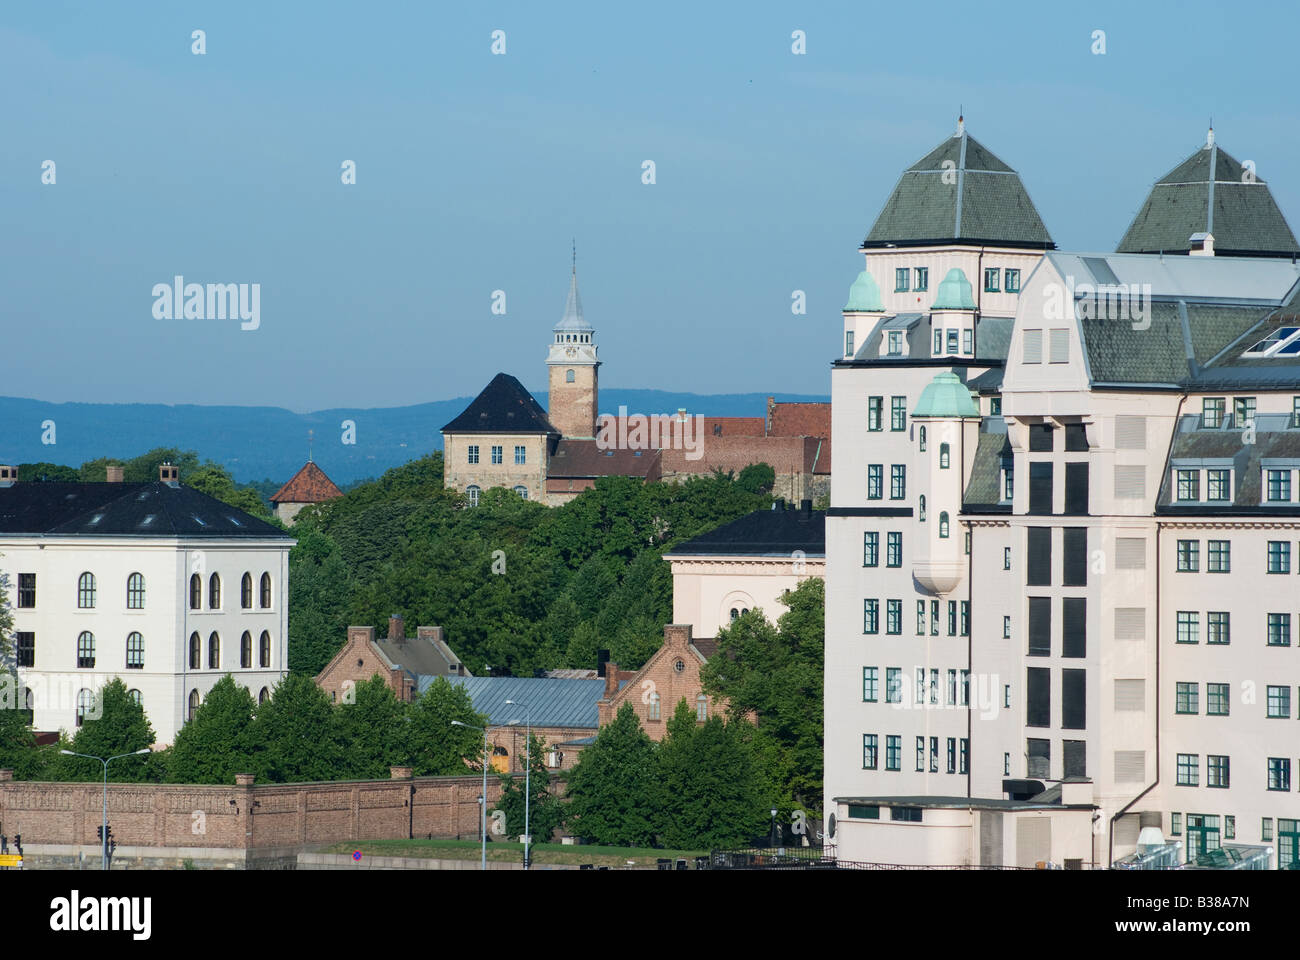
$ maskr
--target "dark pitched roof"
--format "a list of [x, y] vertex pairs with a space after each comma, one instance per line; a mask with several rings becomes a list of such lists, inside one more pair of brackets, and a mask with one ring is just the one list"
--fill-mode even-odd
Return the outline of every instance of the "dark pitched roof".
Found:
[[249, 538], [292, 539], [281, 529], [186, 486], [172, 486], [163, 482], [132, 483], [31, 482], [0, 489], [0, 534], [24, 535]]
[[756, 511], [707, 532], [672, 549], [667, 556], [690, 555], [789, 556], [796, 550], [802, 550], [806, 557], [825, 557], [825, 512], [796, 509], [771, 509]]
[[547, 433], [559, 435], [559, 431], [550, 423], [544, 410], [517, 379], [505, 373], [498, 373], [463, 412], [442, 428], [443, 433], [523, 433], [530, 434]]
[[460, 660], [441, 639], [415, 636], [407, 637], [400, 641], [377, 638], [374, 642], [381, 652], [395, 665], [414, 677], [448, 675], [452, 666], [460, 664]]
[[[971, 471], [963, 499], [963, 511], [979, 513], [998, 512], [1009, 512], [1009, 506], [1001, 505], [1001, 472], [1003, 461], [1013, 455], [1003, 419], [988, 417], [981, 422], [981, 429], [972, 463]], [[1001, 432], [996, 432], [990, 427], [1001, 427]]]
[[995, 244], [1043, 249], [1055, 247], [1018, 174], [962, 130], [959, 134], [945, 140], [920, 161], [905, 171], [864, 241], [863, 248], [961, 242]]
[[652, 473], [659, 462], [660, 454], [658, 450], [635, 450], [624, 448], [599, 449], [596, 439], [566, 439], [558, 440], [548, 463], [547, 478], [591, 478], [605, 476], [626, 476], [645, 477]]
[[[528, 706], [532, 728], [547, 727], [598, 728], [598, 701], [604, 696], [605, 678], [580, 679], [493, 677], [467, 678], [453, 677], [449, 682], [465, 687], [475, 711], [488, 715], [489, 725], [517, 723], [524, 727], [525, 713], [523, 707], [508, 705], [504, 701], [511, 700]], [[421, 693], [426, 686], [422, 679]]]
[[1118, 253], [1188, 253], [1192, 234], [1207, 232], [1214, 236], [1215, 255], [1258, 256], [1289, 256], [1300, 251], [1300, 246], [1266, 184], [1212, 141], [1196, 151], [1154, 185], [1117, 248]]
[[342, 492], [314, 462], [308, 461], [297, 473], [274, 494], [269, 499], [274, 503], [286, 502], [293, 503], [319, 503], [342, 496]]
[[1300, 460], [1300, 429], [1290, 427], [1291, 415], [1282, 414], [1258, 414], [1255, 419], [1256, 430], [1253, 443], [1244, 443], [1242, 427], [1229, 422], [1221, 429], [1200, 429], [1200, 417], [1187, 414], [1180, 418], [1170, 449], [1170, 462], [1184, 459], [1231, 461], [1234, 472], [1234, 500], [1221, 506], [1202, 504], [1179, 504], [1172, 500], [1173, 471], [1166, 468], [1156, 503], [1157, 512], [1162, 514], [1203, 516], [1221, 513], [1300, 516], [1300, 507], [1261, 503], [1262, 460], [1273, 459]]

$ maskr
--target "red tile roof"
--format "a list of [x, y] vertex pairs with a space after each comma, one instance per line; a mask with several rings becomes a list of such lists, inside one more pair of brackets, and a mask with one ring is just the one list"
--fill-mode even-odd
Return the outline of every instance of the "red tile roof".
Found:
[[313, 461], [308, 461], [297, 473], [269, 499], [274, 503], [319, 503], [342, 496], [342, 492]]

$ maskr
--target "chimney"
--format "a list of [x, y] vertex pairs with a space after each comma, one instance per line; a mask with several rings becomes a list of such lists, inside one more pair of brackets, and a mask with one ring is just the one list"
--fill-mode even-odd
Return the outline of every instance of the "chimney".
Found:
[[608, 699], [618, 692], [619, 687], [618, 678], [619, 671], [616, 663], [608, 662], [605, 666], [604, 678], [605, 682], [604, 687], [604, 698]]
[[10, 487], [17, 482], [17, 468], [12, 465], [0, 465], [0, 488], [6, 488]]
[[664, 646], [672, 646], [676, 645], [684, 647], [692, 643], [693, 626], [689, 624], [669, 624], [664, 626]]
[[417, 639], [433, 644], [436, 644], [444, 640], [444, 629], [440, 626], [419, 626], [417, 629]]
[[121, 483], [124, 479], [124, 466], [111, 464], [106, 466], [106, 482], [111, 483]]
[[399, 615], [395, 614], [390, 616], [389, 621], [387, 641], [391, 642], [395, 641], [401, 643], [405, 643], [404, 624], [403, 618]]
[[178, 472], [178, 468], [168, 462], [165, 462], [159, 466], [159, 480], [164, 483], [172, 487], [179, 487]]
[[610, 651], [607, 649], [601, 649], [597, 651], [597, 677], [605, 677], [607, 672], [607, 665], [610, 658]]

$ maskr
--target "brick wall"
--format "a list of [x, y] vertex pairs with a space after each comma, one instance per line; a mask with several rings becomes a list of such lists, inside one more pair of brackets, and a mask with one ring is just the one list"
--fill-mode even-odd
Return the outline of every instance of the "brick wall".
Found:
[[399, 700], [410, 701], [414, 696], [413, 684], [401, 669], [392, 669], [372, 644], [375, 633], [374, 627], [353, 626], [348, 628], [348, 637], [345, 646], [316, 678], [316, 682], [336, 704], [343, 702], [351, 684], [354, 690], [355, 685], [369, 680], [376, 674], [380, 675]]
[[[601, 726], [611, 722], [625, 703], [631, 704], [650, 738], [657, 741], [666, 736], [666, 725], [681, 699], [685, 698], [693, 711], [703, 689], [700, 677], [701, 660], [690, 647], [692, 632], [691, 625], [671, 624], [664, 627], [664, 643], [660, 649], [618, 692], [609, 694], [599, 702], [598, 708]], [[651, 693], [659, 694], [659, 718], [652, 719]], [[707, 700], [710, 717], [718, 707], [711, 696]], [[607, 669], [617, 670], [611, 663]]]

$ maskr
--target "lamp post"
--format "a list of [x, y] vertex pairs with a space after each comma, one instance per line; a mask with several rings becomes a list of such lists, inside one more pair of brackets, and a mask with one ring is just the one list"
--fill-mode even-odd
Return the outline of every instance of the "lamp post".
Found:
[[771, 815], [771, 844], [774, 849], [777, 845], [777, 835], [776, 818], [778, 811], [774, 806], [770, 809]]
[[483, 730], [483, 776], [482, 793], [480, 798], [481, 810], [481, 870], [486, 871], [486, 803], [487, 771], [489, 759], [488, 748], [488, 726], [479, 727], [456, 720], [452, 720], [451, 725], [470, 729]]
[[111, 760], [152, 753], [150, 747], [129, 753], [102, 758], [96, 756], [78, 753], [68, 750], [61, 750], [60, 754], [98, 760], [103, 764], [103, 814], [101, 830], [102, 850], [102, 869], [108, 870], [108, 839], [107, 816], [107, 780], [108, 764]]
[[508, 700], [504, 702], [509, 705], [521, 706], [525, 709], [526, 729], [526, 776], [525, 799], [525, 827], [523, 840], [524, 848], [524, 870], [529, 869], [531, 864], [530, 855], [531, 838], [530, 825], [530, 807], [531, 789], [530, 785], [531, 763], [531, 723], [529, 706], [512, 700]]

